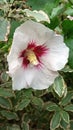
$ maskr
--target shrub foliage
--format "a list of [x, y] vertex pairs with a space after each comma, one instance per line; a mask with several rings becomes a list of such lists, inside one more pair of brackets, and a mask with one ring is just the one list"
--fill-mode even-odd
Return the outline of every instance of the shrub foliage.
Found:
[[[67, 17], [69, 16], [73, 17], [73, 1], [71, 0], [36, 0], [18, 0], [0, 0], [0, 130], [73, 130], [73, 20]], [[13, 91], [12, 88], [12, 82], [10, 78], [6, 72], [8, 68], [7, 62], [6, 58], [11, 46], [14, 32], [17, 27], [22, 23], [28, 19], [33, 19], [37, 21], [37, 19], [45, 25], [58, 33], [64, 36], [64, 40], [66, 44], [69, 48], [70, 49], [69, 54], [69, 58], [68, 63], [60, 72], [59, 71], [60, 75], [59, 77], [55, 79], [54, 84], [47, 89], [48, 90], [43, 90], [39, 91], [31, 89], [23, 89], [20, 91]], [[47, 14], [50, 19], [50, 23], [49, 24], [45, 17], [43, 17], [43, 21], [41, 21], [42, 15], [39, 15], [39, 11], [36, 17], [36, 13], [33, 13], [33, 10], [42, 10]], [[27, 16], [30, 11], [30, 17]]]

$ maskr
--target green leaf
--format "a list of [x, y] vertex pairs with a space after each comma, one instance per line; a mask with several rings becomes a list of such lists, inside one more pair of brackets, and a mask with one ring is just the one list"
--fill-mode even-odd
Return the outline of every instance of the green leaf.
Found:
[[61, 112], [61, 116], [63, 120], [67, 123], [69, 123], [70, 119], [69, 121], [69, 114], [65, 111], [62, 110]]
[[55, 8], [53, 8], [51, 16], [51, 19], [63, 13], [65, 9], [65, 6], [62, 4], [60, 5]]
[[15, 95], [13, 91], [9, 89], [1, 88], [0, 89], [0, 96], [5, 97], [15, 97]]
[[50, 17], [52, 10], [58, 6], [59, 2], [59, 0], [50, 0], [46, 2], [43, 9], [47, 14], [49, 14]]
[[51, 121], [50, 126], [51, 130], [54, 130], [59, 127], [61, 118], [60, 115], [60, 113], [59, 112], [55, 112], [55, 113], [52, 118]]
[[12, 38], [13, 38], [13, 34], [14, 34], [16, 28], [21, 25], [22, 22], [20, 22], [16, 20], [12, 20], [11, 23], [11, 27], [9, 37]]
[[54, 17], [54, 18], [50, 20], [50, 24], [48, 24], [48, 27], [53, 30], [56, 29], [57, 26], [59, 25], [60, 21], [57, 17]]
[[9, 76], [6, 72], [2, 72], [4, 73], [1, 73], [1, 78], [3, 82], [5, 82], [9, 80]]
[[69, 124], [67, 123], [62, 119], [60, 123], [61, 128], [63, 128], [64, 130], [68, 130], [67, 129], [69, 126]]
[[66, 90], [66, 85], [63, 78], [61, 77], [63, 76], [60, 76], [56, 78], [54, 82], [53, 87], [54, 90], [59, 97], [62, 97], [64, 94]]
[[24, 122], [23, 121], [22, 130], [29, 130], [29, 126], [28, 123]]
[[73, 4], [73, 0], [69, 0], [70, 3]]
[[18, 115], [16, 113], [4, 110], [2, 110], [1, 113], [2, 116], [9, 120], [15, 119], [13, 120], [19, 120]]
[[4, 3], [3, 0], [0, 0], [0, 4], [3, 4]]
[[71, 49], [70, 48], [69, 59], [69, 64], [72, 69], [73, 69], [73, 50]]
[[33, 105], [38, 106], [38, 108], [42, 108], [43, 106], [43, 100], [42, 99], [37, 97], [33, 97], [32, 102]]
[[[29, 89], [25, 89], [23, 93], [23, 96], [27, 98], [33, 97], [32, 96], [32, 89], [30, 87]], [[22, 91], [23, 91], [23, 90], [22, 89]]]
[[22, 118], [22, 128], [25, 122], [29, 123], [31, 119], [31, 115], [29, 115], [29, 111], [28, 113], [27, 111], [23, 113]]
[[10, 0], [10, 3], [13, 3], [14, 1], [15, 0]]
[[3, 0], [0, 0], [0, 3], [3, 3]]
[[58, 105], [52, 102], [47, 102], [49, 103], [44, 104], [46, 110], [51, 111], [57, 111], [58, 107], [59, 109]]
[[70, 39], [65, 40], [65, 42], [69, 48], [69, 57], [68, 62], [69, 60], [69, 65], [73, 70], [73, 38], [68, 38]]
[[6, 20], [8, 19], [0, 19], [0, 41], [7, 41], [9, 39], [7, 37], [9, 33], [10, 29], [10, 25], [8, 21]]
[[[32, 96], [32, 89], [30, 88], [28, 89], [24, 89], [24, 92], [23, 89], [20, 91], [16, 91], [15, 95], [16, 93], [16, 97], [14, 101], [14, 105], [18, 104], [16, 105], [19, 106], [20, 102], [22, 102], [22, 99], [24, 103], [25, 98], [27, 100], [32, 98], [33, 94]], [[21, 104], [22, 104], [23, 103], [21, 103]]]
[[[45, 4], [49, 1], [47, 0], [43, 1], [43, 0], [38, 1], [40, 0], [35, 1], [37, 0], [31, 0], [33, 1], [29, 0], [27, 1], [27, 5], [32, 7], [32, 9], [37, 9], [38, 10], [44, 8]], [[35, 5], [35, 3], [36, 3], [36, 4]]]
[[70, 121], [70, 126], [69, 130], [73, 130], [73, 120]]
[[66, 45], [71, 49], [73, 50], [73, 38], [69, 38], [65, 40]]
[[7, 0], [3, 0], [5, 4], [6, 3], [7, 5]]
[[3, 98], [5, 97], [0, 97], [0, 105], [2, 108], [11, 109], [12, 109], [12, 104], [10, 100], [11, 99]]
[[[7, 54], [10, 49], [12, 41], [12, 39], [9, 39], [7, 43], [8, 44], [3, 44], [2, 42], [3, 47], [2, 45], [1, 49], [3, 52], [7, 52]], [[2, 78], [3, 82], [5, 78], [6, 81], [9, 80], [9, 74], [8, 74], [5, 72], [4, 71], [2, 76], [4, 77], [2, 77], [3, 79]]]
[[4, 126], [0, 126], [0, 130], [6, 130], [6, 127]]
[[9, 126], [8, 125], [6, 130], [21, 130], [19, 126], [15, 124], [13, 125]]
[[1, 5], [2, 4], [7, 3], [7, 1], [5, 0], [0, 0]]
[[64, 14], [69, 15], [73, 15], [73, 9], [70, 7], [68, 8], [67, 9], [64, 13]]
[[66, 38], [70, 39], [68, 38], [73, 38], [73, 21], [68, 20], [64, 20], [62, 24], [62, 26], [63, 32], [66, 37]]
[[[33, 92], [36, 97], [40, 97], [44, 95], [45, 94], [47, 94], [47, 90], [39, 90], [41, 91], [37, 90], [33, 90]], [[49, 88], [50, 90], [50, 87]]]
[[69, 72], [69, 73], [73, 72], [73, 69], [69, 68], [71, 67], [67, 65], [68, 66], [66, 66], [60, 71], [65, 72]]
[[66, 106], [65, 105], [64, 110], [73, 112], [73, 104], [71, 104]]
[[30, 102], [30, 99], [26, 98], [24, 100], [23, 98], [21, 102], [17, 102], [19, 103], [15, 106], [16, 111], [21, 110], [22, 110], [28, 106]]
[[38, 11], [36, 10], [32, 11], [28, 9], [26, 9], [25, 8], [24, 13], [26, 13], [27, 17], [33, 18], [38, 22], [44, 21], [50, 23], [50, 20], [47, 14], [43, 11], [42, 10]]
[[59, 104], [60, 104], [64, 106], [68, 104], [71, 100], [72, 98], [73, 100], [73, 91], [72, 91], [68, 92], [69, 93], [65, 96], [67, 97], [62, 98], [62, 99]]
[[[50, 1], [46, 0], [36, 0], [38, 1], [34, 0], [29, 0], [25, 3], [29, 6], [32, 7], [33, 10], [36, 10], [34, 9], [39, 10], [43, 10], [47, 13], [50, 14], [53, 8], [57, 6], [59, 2], [59, 0], [55, 1], [57, 0], [48, 0]], [[35, 3], [36, 3], [36, 4], [35, 5]]]

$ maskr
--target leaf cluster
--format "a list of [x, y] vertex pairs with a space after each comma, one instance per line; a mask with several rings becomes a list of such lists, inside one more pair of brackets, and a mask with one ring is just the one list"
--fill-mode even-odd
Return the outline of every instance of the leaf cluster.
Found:
[[[68, 16], [69, 16], [73, 17], [73, 1], [71, 0], [44, 0], [46, 1], [40, 0], [18, 0], [0, 0], [0, 130], [73, 130], [73, 20], [69, 19]], [[7, 62], [6, 58], [11, 46], [14, 32], [17, 27], [23, 22], [27, 20], [28, 19], [32, 19], [36, 21], [38, 20], [46, 26], [50, 28], [55, 31], [59, 34], [63, 35], [64, 37], [65, 44], [69, 47], [70, 51], [69, 52], [69, 57], [67, 65], [59, 72], [60, 76], [55, 79], [54, 84], [47, 89], [48, 90], [43, 90], [39, 91], [31, 89], [23, 89], [20, 91], [13, 91], [12, 88], [12, 82], [6, 71], [8, 70]], [[47, 20], [45, 16], [39, 13], [39, 9], [40, 10], [44, 11], [50, 20], [50, 24]], [[36, 14], [33, 10], [37, 10], [37, 14]]]

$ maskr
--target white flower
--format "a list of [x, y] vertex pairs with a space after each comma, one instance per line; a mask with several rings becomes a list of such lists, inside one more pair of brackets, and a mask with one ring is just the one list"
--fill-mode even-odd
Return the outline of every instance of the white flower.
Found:
[[58, 72], [57, 71], [63, 68], [67, 62], [68, 60], [69, 50], [68, 48], [63, 41], [63, 37], [60, 35], [58, 35], [53, 31], [41, 24], [30, 20], [24, 23], [19, 27], [16, 29], [14, 34], [12, 46], [9, 54], [7, 57], [7, 59], [9, 67], [9, 73], [12, 78], [13, 84], [13, 90], [19, 90], [23, 88], [26, 88], [33, 87], [31, 88], [36, 89], [40, 90], [48, 88], [54, 81], [54, 79], [58, 76]]
[[73, 16], [68, 15], [67, 18], [72, 21], [73, 21]]

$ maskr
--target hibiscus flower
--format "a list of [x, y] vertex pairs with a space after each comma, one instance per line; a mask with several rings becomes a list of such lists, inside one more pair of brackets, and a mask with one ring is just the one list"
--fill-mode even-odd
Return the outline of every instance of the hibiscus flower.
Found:
[[7, 59], [9, 67], [9, 74], [12, 78], [12, 82], [13, 90], [20, 90], [23, 88], [27, 88], [31, 87], [34, 89], [40, 90], [48, 88], [52, 83], [53, 85], [54, 80], [59, 74], [58, 75], [58, 70], [60, 70], [64, 67], [68, 60], [69, 53], [69, 49], [68, 48], [63, 41], [63, 36], [59, 35], [58, 35], [53, 31], [46, 27], [42, 24], [29, 20], [20, 25], [15, 31], [12, 44], [11, 49], [8, 56], [7, 55]]

